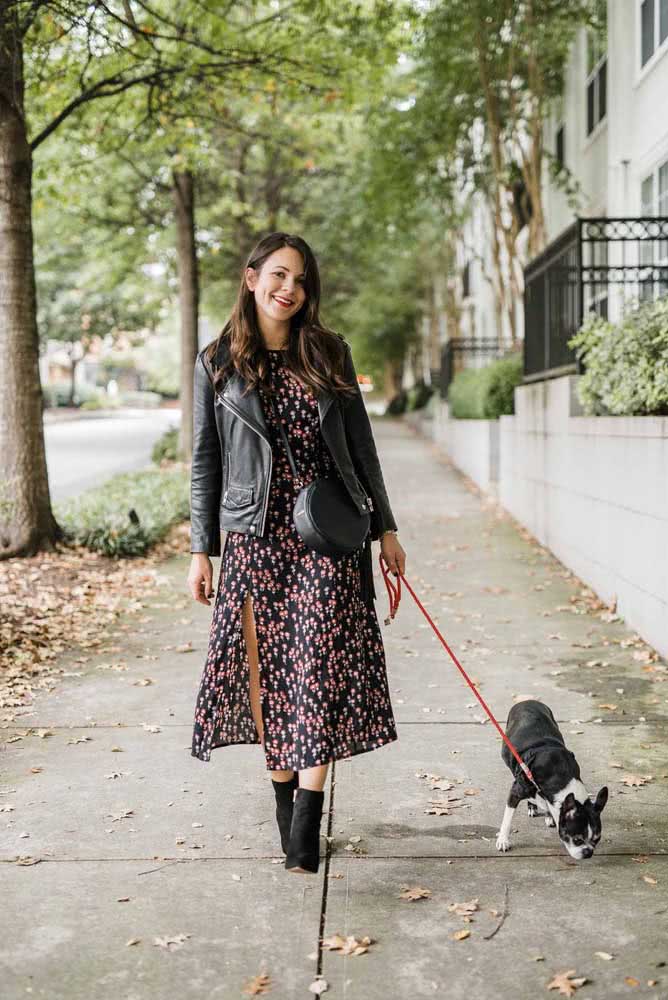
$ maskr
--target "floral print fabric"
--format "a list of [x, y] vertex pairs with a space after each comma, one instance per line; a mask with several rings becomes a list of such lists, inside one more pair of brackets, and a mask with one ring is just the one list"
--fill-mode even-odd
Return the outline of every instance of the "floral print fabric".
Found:
[[[205, 664], [197, 695], [191, 755], [208, 762], [213, 749], [231, 744], [260, 743], [250, 704], [248, 655], [242, 629], [242, 607], [247, 592], [252, 595], [259, 660], [260, 693], [264, 728], [266, 766], [268, 770], [300, 770], [372, 750], [398, 739], [389, 692], [383, 641], [375, 610], [363, 604], [360, 589], [360, 563], [363, 546], [351, 554], [336, 559], [308, 549], [293, 525], [292, 512], [299, 489], [295, 484], [283, 442], [263, 385], [258, 386], [272, 445], [273, 465], [264, 537], [233, 531], [226, 532]], [[320, 475], [340, 477], [321, 433], [316, 397], [303, 388], [288, 369], [282, 350], [269, 350], [270, 378], [275, 390], [273, 404], [284, 425], [299, 473], [306, 483]]]

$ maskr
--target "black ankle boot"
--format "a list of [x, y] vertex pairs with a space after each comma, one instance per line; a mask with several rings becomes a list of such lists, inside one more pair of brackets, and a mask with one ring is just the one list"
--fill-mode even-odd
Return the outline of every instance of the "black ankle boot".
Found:
[[324, 799], [324, 791], [317, 791], [298, 786], [295, 800], [289, 842], [285, 864], [286, 869], [299, 873], [317, 873], [319, 864], [319, 838]]
[[272, 779], [276, 800], [276, 818], [279, 829], [283, 853], [287, 853], [293, 812], [293, 801], [294, 793], [298, 786], [298, 774], [295, 770], [292, 780], [285, 782], [279, 782]]

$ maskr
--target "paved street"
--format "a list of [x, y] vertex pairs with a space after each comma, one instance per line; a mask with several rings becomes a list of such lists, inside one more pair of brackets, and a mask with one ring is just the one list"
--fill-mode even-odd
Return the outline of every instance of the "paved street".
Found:
[[118, 413], [90, 411], [69, 419], [55, 411], [45, 423], [45, 438], [51, 500], [60, 501], [97, 486], [117, 473], [135, 471], [150, 464], [153, 445], [170, 427], [180, 426], [180, 408], [165, 407], [154, 409], [124, 409]]
[[[524, 1000], [570, 994], [546, 987], [559, 973], [586, 979], [573, 994], [580, 1000], [635, 996], [668, 999], [668, 676], [662, 663], [650, 662], [626, 625], [586, 606], [580, 583], [505, 514], [473, 490], [431, 444], [399, 420], [375, 420], [374, 428], [407, 562], [406, 575], [503, 726], [513, 700], [530, 695], [550, 704], [592, 795], [605, 783], [610, 791], [599, 849], [592, 860], [574, 863], [541, 818], [529, 819], [524, 804], [516, 812], [510, 853], [500, 855], [494, 844], [511, 778], [500, 757], [500, 739], [405, 588], [396, 621], [383, 628], [399, 741], [334, 765], [327, 780], [318, 876], [295, 876], [285, 871], [273, 815], [273, 797], [259, 746], [221, 747], [206, 764], [190, 756], [192, 717], [212, 610], [192, 602], [186, 590], [188, 554], [160, 566], [162, 585], [147, 594], [139, 613], [125, 615], [103, 653], [83, 665], [76, 650], [63, 663], [72, 674], [1, 734], [0, 818], [3, 902], [0, 919], [3, 998], [47, 997], [51, 1000], [238, 999], [254, 977], [266, 974], [266, 995], [282, 1000], [307, 998], [317, 974], [329, 984], [325, 995], [350, 1000], [433, 997]], [[372, 939], [365, 954], [347, 955], [318, 945], [337, 934]], [[389, 606], [374, 546], [378, 616], [382, 622]], [[449, 815], [430, 814], [431, 801], [456, 796]], [[403, 899], [406, 887], [429, 891], [425, 898]]]

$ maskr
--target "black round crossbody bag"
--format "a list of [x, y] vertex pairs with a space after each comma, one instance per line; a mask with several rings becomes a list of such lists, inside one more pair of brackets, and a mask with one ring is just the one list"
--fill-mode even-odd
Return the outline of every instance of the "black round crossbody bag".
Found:
[[295, 481], [301, 488], [293, 507], [293, 521], [296, 529], [306, 545], [322, 554], [335, 557], [351, 553], [365, 542], [370, 530], [370, 515], [366, 512], [362, 513], [357, 509], [344, 485], [337, 479], [324, 476], [318, 477], [304, 486], [302, 477], [298, 473], [292, 452], [281, 420], [277, 413], [273, 401], [269, 401], [282, 437]]

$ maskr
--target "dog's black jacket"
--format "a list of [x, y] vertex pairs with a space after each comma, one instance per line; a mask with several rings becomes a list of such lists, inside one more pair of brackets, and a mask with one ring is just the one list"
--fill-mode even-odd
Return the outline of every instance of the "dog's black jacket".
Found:
[[[506, 734], [533, 775], [541, 791], [549, 801], [553, 801], [556, 794], [564, 788], [572, 778], [580, 780], [580, 769], [574, 755], [566, 746], [551, 709], [537, 700], [529, 699], [517, 703], [511, 707], [507, 717]], [[527, 778], [504, 741], [501, 751], [502, 758], [512, 772], [515, 779], [512, 792], [517, 801], [527, 798], [533, 798], [536, 794], [536, 788]]]

